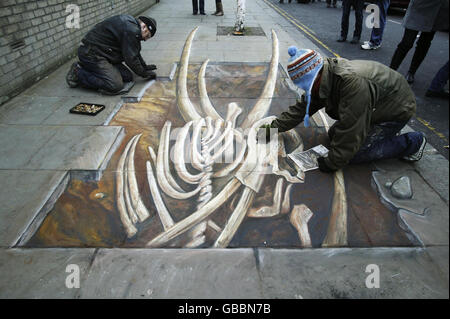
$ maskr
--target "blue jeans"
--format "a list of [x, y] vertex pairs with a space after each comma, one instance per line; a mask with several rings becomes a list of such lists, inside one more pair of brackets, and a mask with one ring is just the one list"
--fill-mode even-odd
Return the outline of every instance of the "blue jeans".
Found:
[[370, 42], [375, 45], [381, 45], [384, 30], [386, 22], [387, 12], [388, 9], [390, 4], [390, 0], [378, 0], [376, 4], [377, 4], [380, 10], [380, 21], [379, 28], [373, 28], [372, 30]]
[[438, 72], [433, 79], [429, 88], [430, 91], [439, 92], [443, 90], [445, 86], [449, 79], [449, 61], [447, 61], [447, 62]]
[[377, 160], [395, 158], [400, 158], [411, 155], [418, 151], [423, 140], [423, 135], [419, 132], [412, 132], [400, 135], [397, 135], [408, 122], [387, 122], [374, 125], [369, 132], [365, 141], [360, 149], [349, 163], [355, 164], [371, 162]]

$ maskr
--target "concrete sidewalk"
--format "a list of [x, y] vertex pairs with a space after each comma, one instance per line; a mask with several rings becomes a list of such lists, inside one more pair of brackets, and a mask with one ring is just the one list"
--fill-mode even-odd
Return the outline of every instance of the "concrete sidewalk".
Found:
[[[107, 126], [124, 103], [139, 101], [149, 83], [139, 78], [134, 88], [124, 96], [102, 96], [95, 92], [67, 88], [65, 77], [72, 60], [56, 71], [4, 105], [0, 106], [0, 179], [2, 187], [0, 193], [0, 298], [308, 298], [449, 298], [449, 250], [448, 246], [449, 162], [431, 146], [427, 146], [424, 158], [413, 166], [396, 161], [384, 161], [374, 165], [381, 175], [374, 175], [374, 182], [383, 200], [399, 209], [399, 222], [419, 239], [421, 247], [289, 249], [246, 248], [242, 249], [186, 249], [20, 248], [34, 232], [50, 210], [72, 176], [87, 174], [86, 178], [96, 179], [122, 141], [124, 127]], [[271, 57], [271, 28], [279, 37], [280, 63], [285, 68], [288, 59], [287, 48], [292, 45], [316, 49], [324, 55], [328, 55], [263, 0], [247, 1], [246, 27], [262, 28], [266, 36], [245, 37], [217, 36], [217, 26], [234, 26], [236, 0], [222, 0], [225, 10], [224, 17], [193, 15], [190, 1], [162, 1], [144, 13], [158, 20], [158, 31], [155, 37], [143, 44], [142, 55], [147, 62], [158, 65], [159, 82], [172, 79], [187, 36], [194, 27], [200, 26], [192, 46], [191, 63], [202, 62], [208, 58], [214, 62], [230, 62], [267, 63]], [[420, 189], [412, 204], [399, 205], [381, 187], [394, 172], [409, 176]], [[107, 106], [97, 117], [86, 117], [70, 114], [69, 109], [84, 99]], [[369, 263], [378, 265], [381, 277], [379, 289], [366, 289], [366, 267]], [[79, 265], [81, 278], [79, 290], [66, 288], [66, 267], [71, 264]], [[205, 11], [209, 14], [215, 11], [214, 2], [207, 1]], [[420, 214], [410, 214], [410, 210], [420, 210]]]

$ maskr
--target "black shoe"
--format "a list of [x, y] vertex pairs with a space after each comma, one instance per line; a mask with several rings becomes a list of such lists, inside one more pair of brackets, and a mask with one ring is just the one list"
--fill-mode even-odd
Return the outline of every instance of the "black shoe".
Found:
[[414, 74], [409, 72], [408, 72], [406, 76], [405, 77], [408, 83], [410, 84], [414, 83], [415, 79]]
[[152, 71], [157, 69], [157, 66], [153, 64], [150, 64], [149, 66], [148, 64], [146, 70]]
[[200, 13], [200, 15], [206, 15], [206, 13], [202, 12], [204, 13]]
[[342, 36], [336, 41], [339, 42], [345, 42], [346, 40], [346, 38]]
[[77, 74], [80, 67], [79, 66], [77, 62], [76, 62], [72, 64], [70, 69], [67, 75], [66, 76], [66, 81], [69, 86], [69, 87], [74, 88], [78, 86], [78, 74]]
[[424, 94], [428, 97], [432, 97], [445, 99], [449, 99], [449, 91], [447, 90], [435, 91], [427, 90], [426, 94]]
[[359, 44], [360, 42], [360, 38], [358, 37], [353, 37], [353, 38], [350, 43], [353, 44]]
[[197, 15], [198, 13], [197, 12], [193, 12], [193, 15]]

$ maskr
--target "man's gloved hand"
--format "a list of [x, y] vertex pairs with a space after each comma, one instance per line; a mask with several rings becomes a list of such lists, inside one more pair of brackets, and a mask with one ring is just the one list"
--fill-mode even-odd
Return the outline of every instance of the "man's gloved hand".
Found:
[[146, 65], [145, 67], [146, 71], [152, 71], [157, 69], [157, 66], [153, 64], [149, 64], [151, 65]]
[[335, 170], [328, 167], [328, 166], [325, 161], [324, 157], [320, 157], [318, 158], [319, 170], [325, 173], [331, 173], [335, 172]]
[[[263, 129], [265, 130], [264, 133], [259, 132], [258, 137], [258, 142], [266, 144], [270, 142], [270, 137], [271, 124], [265, 124], [259, 127], [261, 128], [258, 129]], [[262, 140], [259, 139], [263, 138], [262, 139]]]
[[143, 78], [148, 79], [146, 80], [151, 80], [156, 79], [156, 75], [157, 76], [155, 72], [151, 71], [149, 71], [147, 70], [144, 75]]

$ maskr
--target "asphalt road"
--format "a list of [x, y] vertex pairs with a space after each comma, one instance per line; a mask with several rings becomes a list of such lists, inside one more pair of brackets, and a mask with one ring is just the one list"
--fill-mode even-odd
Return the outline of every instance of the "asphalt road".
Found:
[[[396, 48], [403, 35], [404, 29], [401, 25], [405, 10], [397, 9], [389, 10], [387, 23], [384, 34], [382, 46], [379, 50], [366, 51], [361, 49], [359, 45], [350, 43], [353, 33], [355, 19], [353, 10], [351, 13], [348, 40], [344, 44], [336, 41], [340, 35], [340, 27], [342, 11], [341, 4], [339, 0], [337, 8], [327, 8], [325, 0], [307, 4], [299, 4], [294, 0], [290, 3], [280, 4], [278, 0], [264, 0], [269, 3], [276, 6], [281, 14], [289, 18], [292, 24], [303, 31], [319, 47], [331, 57], [335, 53], [344, 58], [374, 60], [384, 64], [389, 65]], [[446, 63], [449, 57], [449, 32], [437, 32], [427, 56], [416, 73], [415, 81], [412, 87], [417, 99], [417, 109], [416, 116], [408, 123], [414, 130], [424, 132], [427, 136], [430, 144], [434, 146], [439, 152], [448, 159], [450, 154], [448, 148], [449, 142], [449, 101], [425, 97], [425, 93], [437, 71]], [[401, 74], [406, 74], [414, 52], [413, 47], [398, 70]], [[361, 42], [369, 40], [371, 31], [365, 26], [364, 19]], [[365, 18], [370, 14], [365, 13]]]

